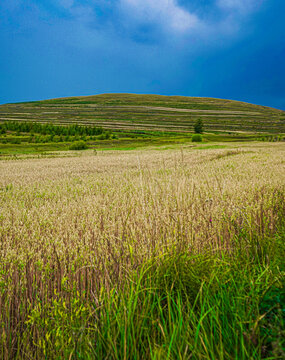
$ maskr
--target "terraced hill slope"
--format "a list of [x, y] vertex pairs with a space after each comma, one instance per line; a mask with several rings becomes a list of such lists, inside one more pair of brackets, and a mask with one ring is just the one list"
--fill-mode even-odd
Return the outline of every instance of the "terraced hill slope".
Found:
[[104, 94], [100, 95], [64, 98], [41, 101], [0, 105], [0, 121], [7, 121], [11, 120], [26, 121], [51, 122], [61, 124], [77, 123], [82, 124], [95, 124], [107, 128], [129, 130], [160, 130], [180, 132], [191, 131], [197, 118], [202, 118], [206, 131], [225, 131], [285, 133], [285, 111], [236, 101], [210, 98], [151, 95], [118, 94]]

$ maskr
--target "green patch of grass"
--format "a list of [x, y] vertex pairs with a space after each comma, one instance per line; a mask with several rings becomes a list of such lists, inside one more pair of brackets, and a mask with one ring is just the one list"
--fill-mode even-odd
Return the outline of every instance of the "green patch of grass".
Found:
[[[153, 130], [154, 131], [143, 130], [137, 130], [127, 131], [119, 130], [112, 133], [107, 132], [98, 136], [87, 136], [83, 137], [73, 136], [67, 138], [63, 137], [55, 136], [50, 139], [49, 135], [43, 142], [43, 137], [36, 134], [32, 136], [27, 136], [27, 134], [19, 134], [9, 133], [0, 135], [0, 157], [18, 154], [41, 154], [45, 152], [60, 151], [68, 151], [74, 141], [85, 141], [89, 149], [112, 150], [131, 150], [140, 148], [155, 147], [175, 147], [183, 145], [190, 145], [193, 133], [184, 133]], [[234, 142], [248, 142], [263, 139], [257, 135], [228, 133], [204, 133], [201, 146], [195, 148], [201, 149], [223, 148], [227, 145], [221, 144], [208, 144], [212, 142], [216, 143], [219, 142], [227, 143]]]
[[[126, 274], [127, 280], [122, 287], [115, 288], [110, 292], [104, 289], [95, 302], [86, 302], [83, 298], [73, 294], [68, 304], [56, 297], [45, 309], [39, 305], [32, 309], [25, 332], [21, 340], [30, 351], [35, 346], [35, 358], [42, 356], [50, 359], [75, 357], [81, 359], [189, 359], [242, 359], [281, 359], [284, 355], [284, 288], [282, 284], [282, 273], [274, 257], [268, 257], [266, 246], [274, 246], [277, 236], [285, 236], [284, 228], [274, 237], [262, 242], [264, 253], [255, 262], [253, 257], [245, 257], [241, 254], [216, 256], [212, 254], [196, 255], [177, 249], [145, 263], [131, 274]], [[37, 332], [36, 338], [29, 344], [30, 334]], [[284, 242], [281, 248], [284, 255]]]
[[198, 146], [195, 148], [199, 150], [214, 149], [222, 149], [227, 147], [227, 145], [218, 144], [215, 144], [211, 145], [206, 145]]
[[68, 144], [64, 143], [58, 143], [36, 144], [23, 143], [19, 144], [1, 144], [0, 142], [0, 158], [2, 154], [3, 155], [25, 154], [39, 154], [44, 152], [55, 151], [64, 151], [68, 150]]

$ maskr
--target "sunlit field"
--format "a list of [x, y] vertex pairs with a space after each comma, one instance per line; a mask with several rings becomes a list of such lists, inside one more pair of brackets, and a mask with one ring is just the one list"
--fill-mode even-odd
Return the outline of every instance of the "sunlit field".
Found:
[[8, 359], [280, 359], [284, 359], [284, 302], [285, 166], [285, 143], [263, 143], [257, 143], [195, 148], [186, 145], [175, 149], [94, 152], [87, 150], [79, 156], [63, 156], [54, 158], [1, 160], [0, 168], [0, 359]]

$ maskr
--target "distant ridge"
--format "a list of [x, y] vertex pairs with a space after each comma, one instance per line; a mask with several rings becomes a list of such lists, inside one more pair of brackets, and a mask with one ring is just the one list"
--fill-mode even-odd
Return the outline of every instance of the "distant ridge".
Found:
[[40, 101], [0, 105], [0, 121], [28, 121], [51, 122], [61, 124], [75, 123], [88, 125], [95, 124], [107, 128], [127, 130], [154, 130], [183, 132], [191, 130], [197, 118], [202, 118], [207, 131], [221, 131], [285, 133], [285, 111], [263, 106], [232, 100], [210, 98], [175, 96], [125, 94], [103, 94], [99, 95], [59, 98]]

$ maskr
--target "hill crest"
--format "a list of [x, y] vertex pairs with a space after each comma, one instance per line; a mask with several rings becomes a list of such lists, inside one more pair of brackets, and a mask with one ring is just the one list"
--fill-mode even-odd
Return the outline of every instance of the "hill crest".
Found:
[[132, 94], [120, 93], [58, 98], [38, 101], [0, 105], [0, 122], [8, 120], [50, 122], [61, 124], [76, 123], [89, 125], [94, 124], [107, 128], [126, 130], [149, 130], [188, 132], [198, 118], [202, 118], [207, 131], [236, 131], [285, 133], [285, 112], [281, 110], [234, 100], [198, 97], [173, 96], [142, 94]]

